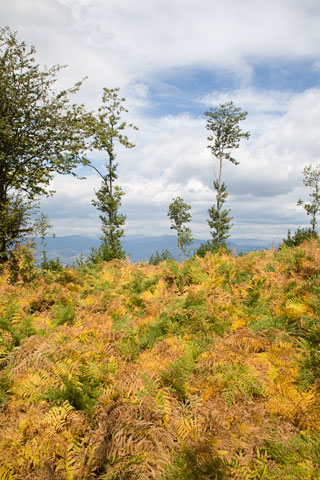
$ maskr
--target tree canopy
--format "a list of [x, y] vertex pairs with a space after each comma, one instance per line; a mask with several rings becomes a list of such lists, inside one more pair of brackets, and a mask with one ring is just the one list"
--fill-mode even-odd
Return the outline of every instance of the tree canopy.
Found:
[[29, 231], [25, 224], [28, 211], [40, 195], [49, 195], [53, 193], [47, 189], [55, 173], [65, 174], [74, 173], [74, 169], [83, 162], [87, 132], [85, 125], [89, 116], [82, 105], [70, 104], [70, 95], [77, 93], [81, 85], [81, 80], [69, 89], [56, 91], [55, 84], [59, 73], [63, 67], [58, 65], [48, 68], [42, 68], [36, 63], [34, 47], [28, 48], [24, 42], [19, 42], [16, 34], [7, 27], [0, 30], [0, 195], [0, 261], [5, 260], [11, 244]]

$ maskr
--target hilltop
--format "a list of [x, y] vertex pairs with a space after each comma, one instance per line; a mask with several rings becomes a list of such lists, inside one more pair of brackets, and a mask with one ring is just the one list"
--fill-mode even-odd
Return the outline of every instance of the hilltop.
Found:
[[183, 262], [167, 261], [157, 266], [118, 261], [100, 264], [96, 267], [66, 268], [59, 273], [45, 272], [33, 268], [29, 258], [22, 253], [12, 284], [9, 270], [4, 270], [0, 278], [0, 452], [0, 479], [109, 480], [140, 479], [175, 480], [228, 479], [320, 479], [320, 434], [319, 337], [320, 249], [318, 241], [314, 240], [295, 248], [252, 252], [237, 258], [224, 252]]

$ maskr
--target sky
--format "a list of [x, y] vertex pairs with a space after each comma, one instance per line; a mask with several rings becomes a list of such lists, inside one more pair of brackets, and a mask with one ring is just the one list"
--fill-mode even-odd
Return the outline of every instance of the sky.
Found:
[[[37, 61], [42, 65], [69, 65], [59, 73], [58, 88], [65, 88], [86, 77], [80, 91], [71, 101], [82, 103], [90, 110], [100, 107], [103, 88], [119, 87], [129, 111], [125, 119], [138, 127], [138, 132], [128, 129], [127, 134], [136, 147], [128, 150], [117, 145], [118, 183], [124, 191], [122, 210], [127, 216], [126, 235], [171, 235], [168, 207], [173, 198], [180, 196], [192, 206], [192, 221], [190, 226], [196, 238], [210, 238], [207, 212], [216, 199], [213, 184], [215, 160], [208, 148], [205, 111], [231, 100], [249, 115], [240, 127], [251, 134], [249, 141], [244, 140], [234, 154], [240, 165], [224, 164], [223, 175], [229, 195], [226, 207], [230, 208], [233, 217], [232, 238], [256, 238], [277, 241], [299, 226], [307, 226], [310, 219], [297, 201], [301, 198], [307, 202], [310, 191], [303, 184], [303, 170], [306, 165], [320, 163], [320, 0], [93, 0], [11, 0], [0, 4], [1, 24], [17, 31], [19, 40], [35, 46]], [[93, 170], [79, 172], [87, 178], [82, 180], [67, 176], [58, 176], [53, 180], [54, 196], [42, 201], [41, 210], [48, 215], [56, 235], [100, 235], [99, 212], [90, 204], [101, 181]], [[92, 152], [90, 159], [101, 170], [107, 157], [101, 152]]]

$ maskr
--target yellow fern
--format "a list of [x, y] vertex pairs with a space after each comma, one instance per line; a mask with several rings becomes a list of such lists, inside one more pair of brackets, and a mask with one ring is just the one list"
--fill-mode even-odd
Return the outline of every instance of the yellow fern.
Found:
[[5, 467], [5, 468], [0, 467], [0, 480], [14, 480], [16, 479], [16, 475], [13, 473], [11, 469]]
[[177, 438], [183, 443], [184, 443], [188, 440], [194, 440], [198, 438], [198, 426], [195, 421], [191, 415], [187, 415], [187, 416], [181, 418], [177, 424], [176, 435], [177, 433]]
[[163, 419], [164, 423], [167, 427], [170, 422], [171, 411], [171, 397], [170, 393], [166, 390], [164, 389], [160, 389], [157, 393], [156, 397], [157, 409], [158, 410], [163, 414]]
[[43, 420], [43, 424], [49, 427], [51, 434], [61, 432], [64, 428], [67, 422], [68, 418], [70, 414], [74, 409], [69, 403], [70, 402], [66, 401], [60, 406], [56, 406], [51, 408], [44, 416]]

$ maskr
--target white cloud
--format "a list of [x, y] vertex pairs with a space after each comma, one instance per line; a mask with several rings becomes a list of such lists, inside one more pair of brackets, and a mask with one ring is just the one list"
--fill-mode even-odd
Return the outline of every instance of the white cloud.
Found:
[[[238, 166], [226, 164], [224, 168], [224, 176], [229, 192], [228, 204], [234, 217], [233, 235], [259, 235], [265, 238], [284, 237], [288, 228], [309, 223], [304, 210], [295, 204], [300, 197], [307, 198], [308, 192], [302, 183], [302, 170], [306, 163], [317, 163], [320, 144], [318, 129], [320, 121], [320, 90], [313, 89], [291, 97], [288, 101], [287, 110], [281, 117], [277, 116], [264, 125], [264, 133], [250, 143], [244, 143], [235, 153], [240, 162]], [[179, 195], [192, 205], [193, 222], [192, 227], [197, 237], [208, 237], [209, 231], [206, 222], [208, 209], [214, 201], [214, 192], [212, 188], [213, 173], [212, 168], [214, 160], [207, 148], [205, 118], [194, 118], [189, 115], [179, 115], [144, 121], [139, 132], [135, 132], [136, 148], [132, 150], [118, 149], [119, 171], [119, 183], [125, 192], [123, 199], [123, 211], [127, 216], [126, 233], [169, 234], [170, 226], [167, 216], [168, 206], [172, 199]], [[91, 200], [94, 196], [94, 188], [99, 188], [100, 179], [90, 173], [87, 179], [82, 181], [69, 177], [57, 177], [54, 185], [58, 193], [44, 204], [50, 217], [56, 218], [57, 225], [65, 232], [66, 224], [62, 217], [68, 216], [73, 217], [70, 223], [76, 231], [99, 233], [100, 223], [97, 212], [91, 205]], [[244, 96], [251, 96], [249, 91]]]
[[2, 22], [18, 29], [23, 39], [36, 44], [42, 61], [69, 64], [72, 68], [66, 73], [69, 79], [76, 80], [86, 75], [90, 76], [90, 86], [85, 93], [89, 96], [91, 90], [114, 85], [124, 86], [132, 81], [173, 68], [190, 67], [220, 68], [229, 70], [246, 84], [251, 77], [253, 62], [280, 59], [290, 60], [311, 59], [319, 62], [320, 22], [320, 6], [318, 0], [283, 0], [279, 2], [270, 2], [266, 0], [224, 0], [160, 0], [85, 0], [12, 0], [0, 6]]
[[150, 1], [135, 0], [65, 1], [59, 2], [68, 6], [72, 14], [74, 23], [82, 30], [86, 42], [103, 47], [106, 55], [115, 50], [121, 53], [122, 61], [126, 61], [126, 69], [132, 73], [188, 65], [220, 65], [229, 67], [233, 65], [241, 68], [241, 64], [247, 65], [249, 57], [298, 58], [305, 55], [318, 57], [318, 46], [320, 37], [319, 24], [320, 7], [316, 0], [301, 2], [297, 0], [287, 0], [280, 2], [249, 0], [242, 2], [235, 0], [227, 0], [223, 2], [216, 0], [174, 0]]
[[[238, 79], [239, 88], [230, 92], [212, 93], [198, 98], [196, 86], [192, 96], [205, 109], [230, 99], [249, 113], [243, 128], [252, 132], [250, 142], [244, 142], [236, 153], [241, 165], [229, 165], [224, 170], [229, 193], [229, 205], [235, 218], [233, 233], [239, 235], [284, 235], [289, 225], [302, 222], [305, 217], [303, 210], [296, 207], [296, 201], [303, 193], [301, 172], [305, 164], [319, 162], [320, 89], [315, 88], [300, 92], [252, 88], [254, 66], [270, 62], [311, 61], [316, 71], [319, 66], [320, 22], [319, 0], [284, 0], [277, 2], [262, 0], [147, 0], [12, 0], [0, 4], [0, 15], [3, 23], [19, 31], [19, 38], [36, 45], [38, 61], [49, 66], [58, 63], [71, 65], [63, 73], [58, 85], [67, 86], [88, 74], [80, 97], [90, 109], [100, 102], [102, 87], [120, 86], [128, 100], [129, 119], [141, 129], [128, 135], [137, 144], [134, 150], [119, 149], [119, 181], [126, 193], [122, 206], [127, 215], [127, 233], [169, 233], [169, 222], [166, 216], [168, 205], [174, 196], [181, 195], [193, 206], [193, 227], [197, 236], [209, 235], [206, 224], [207, 210], [213, 201], [212, 176], [213, 161], [207, 148], [205, 119], [187, 114], [154, 117], [146, 116], [144, 108], [153, 106], [152, 84], [172, 68], [177, 72], [201, 67], [213, 71], [226, 71]], [[100, 180], [90, 173], [87, 180], [81, 182], [70, 177], [56, 177], [57, 195], [43, 202], [43, 207], [54, 221], [57, 233], [98, 232], [100, 224], [98, 214], [90, 204]], [[100, 165], [105, 157], [101, 154], [93, 156]]]

